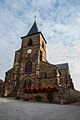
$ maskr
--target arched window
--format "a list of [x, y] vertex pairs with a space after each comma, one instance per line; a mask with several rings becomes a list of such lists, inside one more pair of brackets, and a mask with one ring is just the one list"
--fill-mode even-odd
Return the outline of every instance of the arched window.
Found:
[[32, 46], [32, 39], [29, 39], [28, 46]]
[[44, 50], [44, 42], [42, 40], [42, 47]]
[[45, 71], [44, 76], [44, 78], [47, 78], [47, 73]]
[[30, 61], [29, 61], [26, 63], [25, 70], [26, 73], [31, 73], [32, 71], [32, 62]]

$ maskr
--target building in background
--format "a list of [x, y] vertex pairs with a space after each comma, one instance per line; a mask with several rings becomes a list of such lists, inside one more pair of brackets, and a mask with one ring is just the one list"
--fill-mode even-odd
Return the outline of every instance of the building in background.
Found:
[[4, 83], [4, 82], [1, 78], [0, 80], [0, 95], [1, 95]]

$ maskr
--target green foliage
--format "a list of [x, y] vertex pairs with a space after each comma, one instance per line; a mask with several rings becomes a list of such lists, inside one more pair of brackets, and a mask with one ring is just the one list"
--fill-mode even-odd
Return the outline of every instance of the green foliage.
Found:
[[36, 96], [35, 97], [36, 102], [37, 101], [41, 101], [41, 97], [42, 96], [38, 95]]
[[47, 93], [47, 98], [50, 103], [52, 103], [53, 99], [53, 93]]

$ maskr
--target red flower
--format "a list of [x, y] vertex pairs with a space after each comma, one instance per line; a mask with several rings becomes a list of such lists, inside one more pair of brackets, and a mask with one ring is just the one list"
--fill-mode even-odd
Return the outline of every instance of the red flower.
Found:
[[52, 87], [45, 87], [33, 88], [24, 88], [24, 92], [27, 93], [40, 93], [53, 92], [58, 92], [59, 91], [58, 87], [54, 86]]

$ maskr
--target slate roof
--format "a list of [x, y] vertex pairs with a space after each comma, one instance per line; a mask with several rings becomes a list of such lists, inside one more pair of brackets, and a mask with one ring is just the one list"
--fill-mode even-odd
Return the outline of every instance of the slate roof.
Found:
[[47, 43], [43, 35], [38, 29], [36, 22], [35, 21], [27, 35], [20, 38], [22, 39], [28, 36], [30, 36], [36, 34], [41, 34], [46, 43], [47, 45]]
[[27, 35], [31, 35], [39, 32], [36, 22], [34, 22], [34, 23]]
[[65, 63], [61, 64], [56, 64], [56, 67], [58, 67], [58, 69], [68, 69], [69, 68], [68, 63]]

